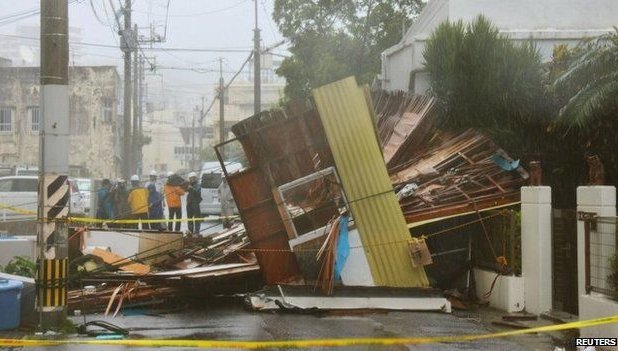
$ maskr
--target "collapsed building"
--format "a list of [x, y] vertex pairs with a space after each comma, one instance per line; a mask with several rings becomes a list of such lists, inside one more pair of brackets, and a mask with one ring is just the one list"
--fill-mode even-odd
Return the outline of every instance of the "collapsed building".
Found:
[[[314, 90], [312, 101], [288, 104], [284, 109], [262, 112], [238, 123], [231, 128], [237, 138], [216, 146], [222, 167], [231, 143], [239, 143], [242, 147], [245, 168], [236, 172], [224, 171], [267, 285], [298, 284], [320, 286], [326, 293], [332, 293], [334, 281], [339, 279], [342, 286], [360, 286], [425, 288], [431, 285], [423, 266], [431, 262], [422, 239], [410, 236], [409, 228], [422, 224], [517, 204], [519, 200], [519, 189], [529, 177], [525, 170], [487, 137], [476, 131], [443, 132], [435, 124], [435, 101], [430, 97], [395, 93], [373, 92], [358, 86], [354, 78], [348, 78]], [[333, 250], [333, 257], [322, 253]]]

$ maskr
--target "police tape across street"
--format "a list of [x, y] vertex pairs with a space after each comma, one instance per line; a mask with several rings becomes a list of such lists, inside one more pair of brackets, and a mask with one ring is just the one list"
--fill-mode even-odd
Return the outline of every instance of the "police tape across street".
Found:
[[[618, 315], [600, 318], [532, 328], [481, 334], [452, 335], [440, 336], [418, 336], [394, 338], [349, 338], [319, 339], [263, 341], [259, 340], [207, 340], [185, 339], [125, 339], [121, 340], [77, 339], [52, 340], [16, 339], [0, 339], [0, 347], [37, 347], [71, 345], [123, 346], [132, 347], [176, 347], [210, 349], [215, 348], [238, 349], [294, 348], [344, 347], [375, 346], [414, 345], [446, 343], [459, 343], [529, 334], [585, 328], [618, 323]], [[609, 336], [605, 338], [596, 338], [607, 341], [616, 337]]]

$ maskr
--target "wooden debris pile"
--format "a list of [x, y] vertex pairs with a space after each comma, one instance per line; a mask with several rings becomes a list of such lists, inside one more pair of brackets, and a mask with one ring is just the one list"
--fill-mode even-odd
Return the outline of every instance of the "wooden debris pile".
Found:
[[434, 99], [430, 97], [380, 91], [373, 93], [377, 119], [378, 133], [389, 172], [407, 222], [411, 223], [479, 211], [498, 206], [513, 204], [519, 201], [519, 190], [528, 178], [528, 173], [501, 148], [480, 132], [473, 130], [458, 132], [444, 132], [438, 129], [435, 122], [436, 113]]
[[[88, 254], [75, 259], [79, 266], [78, 271], [82, 275], [81, 283], [88, 288], [79, 287], [68, 292], [68, 304], [70, 310], [81, 310], [86, 308], [88, 312], [103, 311], [107, 314], [113, 312], [114, 317], [123, 307], [134, 306], [151, 306], [161, 304], [178, 296], [197, 292], [187, 287], [199, 285], [203, 293], [212, 290], [224, 290], [228, 287], [246, 286], [249, 278], [258, 275], [260, 268], [253, 252], [248, 248], [249, 242], [243, 225], [239, 224], [231, 228], [207, 237], [184, 237], [182, 248], [173, 252], [163, 251], [156, 264], [146, 265], [140, 262], [139, 255], [127, 258], [98, 247], [85, 249]], [[99, 260], [94, 269], [86, 269], [93, 258]]]
[[88, 313], [105, 311], [106, 315], [113, 311], [113, 316], [117, 315], [121, 308], [158, 305], [163, 303], [177, 294], [179, 290], [173, 287], [151, 285], [138, 281], [133, 282], [126, 282], [116, 286], [100, 285], [98, 288], [93, 286], [88, 288], [72, 290], [68, 292], [68, 309], [71, 311], [79, 310], [83, 313]]

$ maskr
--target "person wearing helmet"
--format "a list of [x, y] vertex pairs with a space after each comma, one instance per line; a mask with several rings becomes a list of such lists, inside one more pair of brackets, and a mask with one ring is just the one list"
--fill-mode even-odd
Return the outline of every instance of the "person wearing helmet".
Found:
[[152, 170], [149, 175], [149, 180], [146, 184], [145, 187], [148, 188], [150, 184], [154, 184], [158, 192], [161, 192], [162, 188], [162, 186], [160, 182], [159, 181], [157, 172], [154, 170]]
[[[128, 194], [126, 186], [126, 181], [120, 178], [116, 180], [116, 184], [111, 189], [110, 193], [113, 205], [113, 219], [126, 219], [130, 217], [130, 209], [128, 203]], [[122, 225], [112, 223], [109, 227], [122, 227]]]
[[197, 175], [195, 172], [191, 172], [188, 174], [189, 182], [186, 186], [187, 194], [188, 192], [187, 199], [186, 210], [187, 214], [189, 233], [200, 234], [201, 219], [197, 219], [201, 217], [200, 202], [202, 201], [200, 184], [197, 180]]
[[96, 217], [100, 219], [113, 219], [113, 203], [111, 195], [111, 181], [108, 179], [103, 179], [101, 184], [101, 188], [97, 192], [97, 204]]
[[[179, 220], [182, 218], [181, 199], [185, 192], [181, 185], [184, 181], [181, 177], [170, 172], [169, 171], [166, 183], [164, 187], [164, 194], [168, 209], [168, 213], [170, 222], [168, 222], [168, 230], [172, 231], [173, 226], [175, 231], [180, 231], [181, 223]], [[177, 219], [176, 223], [171, 221]]]
[[[160, 193], [156, 189], [155, 184], [151, 183], [147, 186], [148, 194], [148, 215], [150, 219], [163, 219], [164, 214], [163, 211], [163, 198]], [[165, 230], [165, 227], [163, 223], [151, 223], [150, 226], [151, 229]]]
[[[132, 188], [128, 195], [128, 201], [131, 211], [131, 218], [141, 220], [148, 219], [148, 212], [149, 208], [148, 199], [148, 190], [141, 186], [138, 174], [131, 177], [131, 182]], [[142, 223], [142, 229], [150, 229], [149, 225], [145, 223]], [[132, 225], [129, 227], [136, 229], [138, 228], [137, 223]]]

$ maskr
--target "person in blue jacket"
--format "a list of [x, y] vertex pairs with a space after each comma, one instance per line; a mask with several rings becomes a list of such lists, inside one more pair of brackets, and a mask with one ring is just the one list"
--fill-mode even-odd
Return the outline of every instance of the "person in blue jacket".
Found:
[[[149, 211], [149, 219], [163, 219], [163, 199], [160, 193], [158, 192], [154, 183], [150, 183], [147, 188], [149, 193], [148, 197]], [[153, 229], [157, 229], [162, 230], [163, 226], [162, 223], [151, 223], [150, 228]]]
[[97, 192], [97, 210], [96, 217], [100, 219], [114, 219], [113, 206], [113, 200], [110, 191], [111, 187], [111, 183], [109, 179], [102, 179], [102, 186]]

